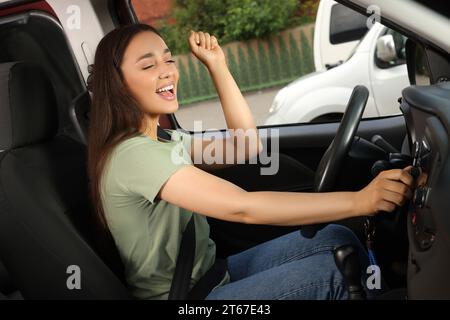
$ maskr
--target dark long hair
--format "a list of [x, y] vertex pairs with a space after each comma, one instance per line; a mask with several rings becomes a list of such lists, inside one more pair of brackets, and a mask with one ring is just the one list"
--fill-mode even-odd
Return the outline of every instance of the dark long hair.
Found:
[[138, 135], [144, 115], [137, 103], [126, 88], [120, 67], [123, 59], [124, 53], [129, 43], [138, 33], [150, 31], [160, 35], [155, 29], [148, 25], [142, 24], [132, 24], [111, 31], [101, 40], [97, 48], [94, 62], [88, 81], [88, 89], [93, 93], [88, 137], [88, 174], [90, 182], [90, 195], [95, 217], [99, 226], [109, 234], [105, 217], [101, 196], [101, 180], [103, 171], [109, 156], [116, 145], [128, 138]]

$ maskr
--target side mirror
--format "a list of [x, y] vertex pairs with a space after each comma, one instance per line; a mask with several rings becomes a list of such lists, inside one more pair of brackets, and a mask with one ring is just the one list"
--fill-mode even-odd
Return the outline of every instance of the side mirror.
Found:
[[397, 56], [394, 39], [392, 35], [388, 34], [381, 37], [377, 40], [376, 49], [376, 55], [377, 59], [388, 63], [397, 59], [398, 58]]

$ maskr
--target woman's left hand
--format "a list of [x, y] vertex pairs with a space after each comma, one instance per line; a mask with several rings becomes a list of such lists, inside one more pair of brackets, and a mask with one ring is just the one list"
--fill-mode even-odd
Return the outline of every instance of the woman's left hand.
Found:
[[219, 65], [225, 63], [226, 65], [226, 59], [222, 49], [219, 45], [217, 40], [215, 36], [212, 36], [208, 33], [191, 31], [188, 40], [191, 52], [208, 68]]

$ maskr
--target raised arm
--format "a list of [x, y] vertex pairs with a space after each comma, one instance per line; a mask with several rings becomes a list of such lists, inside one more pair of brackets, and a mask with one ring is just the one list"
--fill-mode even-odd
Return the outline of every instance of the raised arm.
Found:
[[[258, 133], [253, 116], [247, 103], [239, 89], [227, 66], [225, 56], [215, 37], [207, 33], [192, 31], [188, 39], [190, 48], [192, 52], [208, 69], [218, 93], [226, 122], [228, 128], [232, 134], [230, 138], [225, 138], [220, 141], [209, 141], [205, 140], [198, 144], [203, 149], [207, 147], [210, 143], [216, 144], [216, 148], [223, 148], [224, 161], [225, 159], [226, 150], [232, 148], [235, 156], [234, 161], [234, 165], [238, 160], [237, 155], [239, 154], [236, 149], [238, 146], [233, 136], [234, 133], [241, 134], [236, 130], [241, 129], [244, 133], [248, 130], [249, 133], [255, 135], [255, 139], [250, 139], [244, 135], [237, 138], [244, 141], [245, 150], [243, 153], [245, 159], [254, 156], [261, 151], [262, 145], [259, 139]], [[214, 164], [207, 166], [197, 166], [201, 168], [210, 169], [222, 168], [227, 165]]]
[[237, 186], [223, 179], [217, 177], [193, 166], [186, 166], [175, 172], [163, 186], [158, 194], [160, 198], [191, 211], [207, 216], [223, 220], [243, 223], [291, 226], [334, 221], [350, 217], [375, 214], [380, 211], [393, 211], [397, 206], [401, 206], [412, 195], [413, 180], [406, 169], [389, 170], [380, 174], [366, 187], [359, 192], [310, 193], [282, 192], [261, 191], [257, 192], [248, 192]]

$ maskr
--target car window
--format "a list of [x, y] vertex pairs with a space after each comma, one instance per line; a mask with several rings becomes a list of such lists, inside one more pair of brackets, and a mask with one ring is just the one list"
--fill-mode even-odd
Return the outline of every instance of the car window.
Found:
[[[229, 68], [250, 107], [257, 126], [301, 123], [340, 121], [353, 88], [357, 85], [364, 84], [370, 89], [371, 93], [364, 117], [369, 118], [398, 114], [397, 100], [408, 80], [407, 73], [393, 75], [391, 81], [389, 73], [382, 75], [390, 89], [386, 91], [381, 81], [380, 88], [374, 88], [373, 72], [368, 67], [374, 60], [365, 50], [358, 50], [358, 45], [372, 33], [376, 34], [367, 45], [375, 49], [381, 26], [378, 22], [370, 29], [366, 17], [331, 0], [322, 0], [328, 7], [325, 17], [328, 23], [316, 26], [316, 18], [321, 2], [317, 0], [288, 0], [282, 1], [256, 0], [194, 0], [188, 1], [132, 0], [132, 5], [140, 22], [150, 24], [159, 30], [174, 55], [180, 75], [177, 95], [180, 108], [173, 114], [182, 128], [193, 131], [196, 120], [201, 122], [201, 130], [227, 128], [221, 105], [207, 70], [188, 50], [187, 36], [190, 29], [205, 31], [216, 36], [226, 56]], [[334, 41], [354, 40], [340, 45], [352, 45], [343, 49], [352, 54], [347, 60], [340, 59], [326, 70], [316, 69], [315, 34], [325, 27], [327, 35], [330, 31], [330, 24], [337, 28], [333, 35]], [[377, 107], [377, 101], [381, 104], [388, 103], [388, 107]], [[331, 45], [328, 49], [338, 54], [337, 50]], [[349, 24], [349, 15], [355, 17]], [[326, 56], [334, 56], [328, 52]]]
[[330, 43], [335, 44], [343, 43], [361, 39], [368, 31], [367, 23], [367, 18], [363, 15], [341, 4], [337, 3], [332, 6], [331, 10], [330, 27]]

